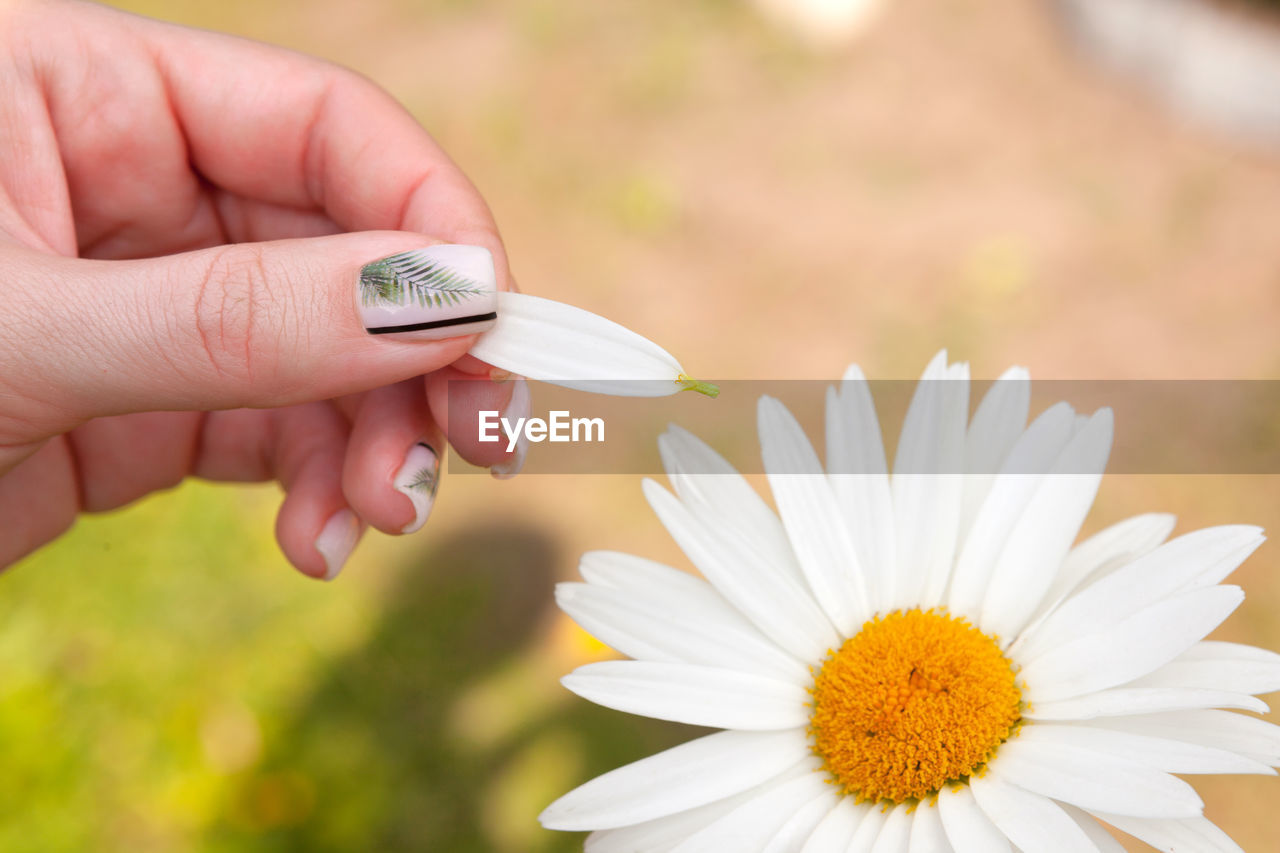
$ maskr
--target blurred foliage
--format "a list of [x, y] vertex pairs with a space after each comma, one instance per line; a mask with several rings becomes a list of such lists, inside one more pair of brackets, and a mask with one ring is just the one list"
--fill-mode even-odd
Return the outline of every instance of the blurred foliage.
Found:
[[193, 483], [109, 517], [95, 517], [6, 576], [0, 610], [0, 744], [7, 772], [0, 774], [0, 849], [43, 851], [347, 851], [361, 849], [469, 851], [565, 851], [580, 848], [580, 836], [542, 831], [533, 818], [549, 801], [589, 776], [689, 737], [680, 727], [638, 721], [565, 698], [541, 652], [557, 639], [544, 637], [558, 555], [542, 535], [506, 521], [454, 532], [405, 564], [329, 586], [302, 578], [285, 566], [260, 521], [269, 517], [274, 489], [244, 490]]

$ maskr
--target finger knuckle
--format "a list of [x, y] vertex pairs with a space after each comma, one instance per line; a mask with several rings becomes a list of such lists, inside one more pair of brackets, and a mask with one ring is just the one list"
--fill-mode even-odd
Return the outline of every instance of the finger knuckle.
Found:
[[269, 334], [268, 323], [269, 277], [261, 248], [249, 244], [212, 249], [200, 274], [195, 293], [195, 328], [198, 347], [208, 367], [219, 376], [250, 382], [270, 371], [270, 348], [264, 345]]

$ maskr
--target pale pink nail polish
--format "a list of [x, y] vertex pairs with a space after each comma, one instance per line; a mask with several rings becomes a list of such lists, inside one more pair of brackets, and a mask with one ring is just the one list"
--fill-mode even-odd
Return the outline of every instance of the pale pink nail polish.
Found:
[[414, 532], [421, 528], [426, 521], [434, 502], [438, 488], [440, 459], [436, 451], [429, 443], [422, 441], [412, 446], [406, 454], [404, 462], [393, 478], [393, 487], [409, 498], [415, 509], [415, 518], [401, 530], [405, 534]]
[[328, 520], [315, 540], [314, 546], [324, 559], [326, 570], [323, 580], [330, 581], [337, 577], [350, 556], [362, 533], [362, 524], [356, 515], [349, 509], [342, 509], [332, 515]]
[[365, 265], [359, 274], [358, 293], [362, 321], [369, 334], [392, 335], [401, 340], [436, 340], [483, 332], [494, 325], [497, 315], [496, 277], [491, 253], [481, 246], [443, 244], [400, 253]]
[[[527, 419], [531, 414], [531, 398], [527, 381], [522, 377], [515, 377], [511, 399], [501, 414], [502, 418], [514, 423], [519, 419]], [[498, 479], [509, 479], [517, 475], [522, 469], [528, 450], [528, 438], [522, 430], [518, 438], [516, 446], [507, 460], [498, 464], [491, 466], [490, 471], [492, 476]]]

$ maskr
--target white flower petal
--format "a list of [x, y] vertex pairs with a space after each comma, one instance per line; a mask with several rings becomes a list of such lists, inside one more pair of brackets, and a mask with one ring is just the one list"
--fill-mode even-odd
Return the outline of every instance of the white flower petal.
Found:
[[981, 627], [987, 633], [1013, 640], [1028, 622], [1047, 591], [1071, 547], [1094, 500], [1112, 446], [1113, 418], [1110, 408], [1098, 410], [1068, 443], [1046, 477], [1040, 482], [1010, 535], [992, 572], [990, 584], [983, 602]]
[[649, 853], [665, 853], [688, 837], [730, 811], [755, 794], [757, 789], [747, 791], [704, 806], [638, 824], [612, 829], [594, 831], [588, 836], [584, 844], [584, 853], [635, 853], [640, 850]]
[[908, 849], [909, 853], [953, 853], [952, 847], [944, 830], [937, 806], [926, 802], [921, 802], [917, 807], [912, 817], [911, 829]]
[[556, 603], [587, 632], [619, 652], [638, 660], [692, 663], [770, 675], [806, 685], [811, 679], [807, 666], [777, 647], [701, 580], [693, 579], [707, 587], [710, 597], [670, 595], [658, 585], [640, 591], [620, 590], [595, 584], [561, 583], [556, 586]]
[[771, 841], [763, 848], [762, 853], [800, 853], [814, 830], [835, 807], [841, 796], [828, 784], [824, 784], [824, 790], [810, 801], [801, 807], [774, 835]]
[[894, 609], [941, 604], [951, 572], [959, 527], [963, 480], [965, 434], [968, 415], [968, 365], [961, 364], [945, 367], [945, 350], [926, 368], [906, 415], [895, 460], [891, 483], [897, 534], [897, 566], [889, 599]]
[[809, 587], [837, 630], [844, 636], [851, 636], [871, 615], [866, 580], [850, 537], [818, 458], [798, 422], [780, 402], [768, 396], [761, 396], [758, 407], [759, 431], [764, 467], [782, 520]]
[[853, 797], [843, 796], [838, 801], [817, 826], [806, 841], [801, 853], [845, 853], [858, 828], [872, 807], [865, 804], [855, 804]]
[[1022, 713], [1025, 718], [1041, 721], [1090, 720], [1095, 718], [1214, 708], [1229, 708], [1265, 714], [1269, 709], [1266, 703], [1252, 695], [1190, 688], [1135, 688], [1121, 687], [1057, 701], [1034, 703]]
[[908, 853], [909, 840], [912, 820], [908, 806], [900, 804], [891, 807], [886, 815], [873, 844], [870, 849], [870, 853]]
[[965, 544], [958, 557], [949, 592], [949, 608], [952, 613], [965, 616], [977, 623], [998, 558], [1046, 472], [1050, 470], [1071, 437], [1074, 412], [1066, 403], [1058, 403], [1042, 413], [1020, 437], [1008, 455], [998, 475], [993, 481], [969, 530]]
[[1085, 833], [1100, 853], [1126, 853], [1124, 846], [1118, 841], [1095, 819], [1087, 812], [1071, 805], [1062, 803], [1058, 804], [1068, 816], [1072, 818]]
[[1135, 761], [1165, 772], [1185, 774], [1224, 774], [1237, 773], [1275, 775], [1269, 766], [1227, 750], [1153, 736], [1145, 732], [1135, 733], [1083, 723], [1069, 723], [1055, 724], [1037, 723], [1023, 728], [1022, 734], [1034, 733], [1034, 737], [1059, 743], [1066, 746], [1106, 753], [1125, 760]]
[[617, 710], [658, 719], [717, 728], [764, 731], [806, 727], [809, 718], [811, 699], [807, 690], [800, 685], [757, 674], [692, 664], [639, 661], [604, 661], [584, 665], [562, 679], [562, 684], [572, 692], [594, 703]]
[[1189, 710], [1161, 713], [1102, 718], [1092, 721], [1090, 725], [1133, 734], [1154, 736], [1227, 751], [1249, 758], [1267, 766], [1280, 767], [1280, 726], [1252, 717], [1221, 710]]
[[589, 392], [626, 396], [659, 396], [677, 393], [685, 387], [676, 380], [685, 374], [678, 361], [657, 344], [612, 321], [573, 306], [522, 293], [498, 292], [498, 315], [494, 327], [479, 336], [469, 352], [488, 364], [529, 378]]
[[867, 585], [873, 610], [885, 610], [888, 604], [883, 593], [896, 565], [896, 540], [892, 496], [880, 426], [868, 384], [855, 364], [847, 370], [838, 391], [828, 389], [826, 407], [826, 458], [828, 475], [840, 510], [846, 518], [860, 564], [867, 578]]
[[1165, 853], [1183, 853], [1188, 850], [1197, 853], [1245, 853], [1242, 849], [1219, 828], [1207, 819], [1200, 817], [1178, 820], [1148, 820], [1099, 812], [1093, 812], [1097, 817]]
[[847, 849], [844, 853], [871, 853], [874, 846], [888, 817], [889, 810], [879, 805], [868, 806], [854, 834], [849, 840]]
[[1083, 853], [1096, 850], [1082, 829], [1056, 804], [1049, 799], [1006, 782], [990, 768], [985, 776], [971, 778], [970, 785], [976, 801], [988, 818], [1006, 837], [1020, 848], [1038, 853]]
[[1010, 844], [1006, 836], [990, 820], [978, 805], [968, 785], [957, 787], [944, 787], [938, 795], [938, 808], [944, 829], [955, 853], [1010, 853]]
[[594, 586], [608, 587], [632, 594], [643, 594], [651, 590], [661, 590], [661, 597], [683, 597], [692, 599], [700, 604], [713, 604], [721, 598], [705, 581], [691, 574], [650, 559], [622, 552], [603, 550], [585, 552], [579, 561], [579, 571], [583, 578]]
[[1244, 599], [1243, 590], [1233, 586], [1218, 586], [1181, 593], [1144, 609], [1109, 628], [1079, 638], [1025, 663], [1020, 674], [1027, 686], [1026, 698], [1033, 704], [1069, 698], [1125, 684], [1166, 664], [1204, 637], [1230, 615]]
[[962, 548], [970, 528], [997, 474], [1001, 469], [1006, 458], [1026, 427], [1030, 401], [1030, 379], [1028, 371], [1021, 367], [1011, 367], [993, 383], [977, 408], [967, 430], [964, 456], [966, 476], [964, 480], [958, 546]]
[[816, 662], [824, 658], [828, 650], [840, 647], [839, 636], [807, 590], [802, 589], [789, 577], [776, 571], [758, 552], [753, 551], [742, 542], [698, 522], [680, 501], [653, 481], [646, 479], [643, 483], [645, 496], [663, 524], [688, 557], [714, 587], [768, 637], [799, 659]]
[[719, 526], [757, 550], [780, 571], [784, 571], [803, 584], [803, 576], [781, 521], [765, 501], [733, 467], [711, 448], [691, 433], [673, 424], [658, 440], [661, 457], [672, 486], [683, 503], [705, 524]]
[[788, 770], [744, 791], [695, 808], [636, 824], [593, 832], [586, 840], [584, 853], [635, 853], [641, 851], [656, 853], [666, 853], [689, 836], [701, 830], [746, 802], [792, 779], [816, 772], [813, 758], [807, 758]]
[[1218, 584], [1263, 542], [1260, 528], [1238, 525], [1203, 529], [1177, 538], [1109, 574], [1067, 599], [1013, 646], [1010, 653], [1026, 660], [1073, 639], [1106, 627], [1149, 605], [1178, 592]]
[[1262, 694], [1280, 690], [1280, 654], [1255, 647], [1231, 643], [1206, 641], [1196, 644], [1159, 669], [1133, 682], [1133, 686], [1154, 687], [1190, 687], [1256, 694]]
[[828, 809], [835, 795], [820, 773], [814, 772], [786, 781], [751, 799], [688, 838], [673, 849], [673, 853], [702, 853], [709, 850], [731, 850], [746, 853], [760, 853], [793, 815], [814, 801], [825, 797], [832, 798], [825, 804]]
[[[883, 591], [887, 610], [899, 610], [920, 605], [932, 562], [940, 557], [941, 548], [928, 544], [935, 533], [947, 539], [946, 518], [948, 505], [954, 510], [953, 538], [960, 526], [960, 490], [959, 475], [964, 469], [964, 424], [942, 424], [942, 412], [946, 406], [947, 352], [943, 349], [929, 362], [915, 387], [899, 436], [890, 485], [893, 502], [893, 522], [896, 526], [895, 539], [896, 564]], [[951, 439], [947, 446], [959, 454], [944, 484], [940, 477], [943, 461], [940, 456], [944, 433]], [[952, 538], [945, 546], [952, 550], [956, 541]], [[954, 487], [948, 493], [946, 485]]]
[[1176, 524], [1176, 517], [1170, 514], [1150, 513], [1130, 518], [1104, 529], [1075, 546], [1067, 555], [1037, 614], [1038, 618], [1067, 597], [1120, 567], [1152, 551], [1166, 540]]
[[[930, 364], [907, 413], [891, 479], [868, 385], [856, 367], [827, 396], [827, 470], [791, 413], [771, 398], [760, 401], [760, 439], [778, 513], [725, 460], [692, 435], [673, 427], [659, 442], [676, 497], [646, 480], [646, 498], [708, 583], [659, 565], [608, 554], [583, 561], [587, 584], [562, 584], [557, 593], [567, 613], [639, 659], [588, 665], [566, 677], [565, 685], [590, 699], [634, 713], [731, 729], [593, 779], [543, 814], [548, 827], [597, 830], [587, 842], [588, 853], [691, 853], [723, 849], [759, 853], [1114, 853], [1122, 849], [1095, 817], [1127, 824], [1166, 849], [1236, 849], [1203, 820], [1196, 791], [1172, 773], [1267, 773], [1280, 764], [1280, 728], [1219, 708], [1267, 709], [1250, 691], [1280, 687], [1280, 656], [1232, 644], [1199, 642], [1240, 602], [1240, 590], [1216, 586], [1262, 539], [1256, 528], [1223, 528], [1159, 545], [1173, 528], [1170, 516], [1139, 516], [1070, 547], [1094, 498], [1111, 443], [1110, 412], [1080, 417], [1062, 403], [1025, 429], [1029, 395], [1025, 370], [1011, 370], [987, 393], [970, 425], [968, 366], [947, 366], [944, 352]], [[1002, 641], [1023, 685], [1025, 726], [968, 785], [943, 791], [932, 801], [885, 807], [858, 805], [830, 785], [807, 735], [812, 670], [872, 613], [943, 604]], [[717, 737], [743, 738], [725, 749]]]
[[1143, 817], [1187, 817], [1201, 814], [1203, 803], [1189, 784], [1169, 774], [1132, 759], [1095, 749], [1087, 736], [1072, 737], [1051, 727], [1026, 726], [1019, 736], [1001, 745], [994, 763], [1002, 779], [1037, 794], [1090, 809], [1104, 808], [1117, 812]]
[[738, 793], [779, 775], [810, 755], [808, 740], [802, 732], [788, 731], [766, 733], [727, 731], [708, 735], [616, 769], [586, 783], [555, 801], [538, 817], [544, 828], [568, 830], [608, 829], [634, 824], [701, 806]]

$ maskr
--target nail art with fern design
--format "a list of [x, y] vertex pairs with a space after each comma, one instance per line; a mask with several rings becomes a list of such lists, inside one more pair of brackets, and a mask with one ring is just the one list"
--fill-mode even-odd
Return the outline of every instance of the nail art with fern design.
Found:
[[400, 253], [368, 264], [361, 269], [358, 285], [358, 296], [363, 324], [371, 335], [393, 334], [402, 339], [435, 340], [482, 332], [493, 326], [497, 316], [496, 278], [491, 253], [483, 247], [452, 244], [444, 244]]
[[414, 506], [415, 517], [402, 529], [402, 533], [411, 533], [421, 528], [427, 519], [435, 500], [439, 482], [439, 457], [433, 446], [422, 440], [408, 449], [404, 461], [393, 479], [394, 488], [406, 496]]

